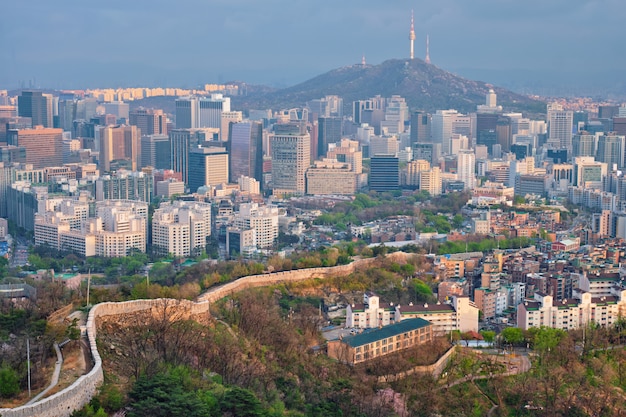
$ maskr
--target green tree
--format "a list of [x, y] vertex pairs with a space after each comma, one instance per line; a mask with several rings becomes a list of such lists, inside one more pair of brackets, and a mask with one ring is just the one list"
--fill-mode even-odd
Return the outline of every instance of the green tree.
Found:
[[17, 372], [11, 368], [7, 364], [0, 369], [0, 397], [9, 398], [15, 395], [20, 392], [19, 378]]
[[484, 341], [490, 344], [491, 344], [494, 342], [496, 333], [494, 332], [496, 331], [486, 330], [481, 330], [480, 333], [483, 337]]
[[220, 404], [221, 410], [225, 413], [231, 413], [230, 415], [241, 417], [256, 417], [263, 416], [264, 412], [260, 402], [251, 391], [237, 387], [233, 387], [226, 392]]
[[508, 344], [512, 346], [518, 345], [524, 341], [524, 335], [522, 329], [515, 327], [508, 327], [501, 331], [501, 336], [504, 342], [504, 343]]
[[184, 377], [170, 373], [160, 373], [150, 377], [143, 375], [137, 380], [129, 394], [130, 405], [131, 409], [127, 415], [131, 417], [204, 417], [209, 415], [209, 406], [202, 401], [197, 393], [186, 382]]

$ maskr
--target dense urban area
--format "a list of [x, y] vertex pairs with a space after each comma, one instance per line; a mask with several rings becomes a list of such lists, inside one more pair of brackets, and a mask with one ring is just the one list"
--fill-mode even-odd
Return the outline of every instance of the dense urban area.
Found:
[[626, 267], [621, 266], [626, 254], [626, 106], [610, 100], [523, 96], [483, 83], [469, 81], [446, 72], [413, 55], [415, 35], [412, 20], [410, 58], [370, 65], [365, 60], [282, 91], [236, 82], [185, 89], [160, 87], [60, 90], [33, 88], [0, 91], [0, 416], [172, 416], [358, 417], [394, 416], [626, 416]]

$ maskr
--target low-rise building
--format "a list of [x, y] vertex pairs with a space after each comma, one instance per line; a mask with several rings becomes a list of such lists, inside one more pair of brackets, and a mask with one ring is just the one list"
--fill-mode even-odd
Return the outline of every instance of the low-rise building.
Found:
[[329, 341], [327, 345], [329, 357], [352, 365], [403, 350], [432, 341], [433, 337], [432, 325], [428, 321], [418, 318], [413, 318], [391, 325], [364, 331], [358, 334], [334, 340]]

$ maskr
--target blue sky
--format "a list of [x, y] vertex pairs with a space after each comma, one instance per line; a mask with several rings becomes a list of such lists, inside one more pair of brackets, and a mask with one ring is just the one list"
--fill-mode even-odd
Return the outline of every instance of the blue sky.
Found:
[[325, 0], [310, 1], [254, 0], [109, 0], [105, 2], [78, 0], [3, 0], [0, 29], [0, 88], [12, 88], [33, 79], [41, 87], [60, 88], [108, 87], [144, 85], [193, 86], [206, 83], [236, 80], [277, 85], [291, 85], [334, 68], [359, 62], [363, 54], [369, 63], [376, 64], [392, 58], [407, 58], [409, 53], [408, 35], [411, 9], [415, 12], [416, 56], [423, 57], [426, 33], [430, 34], [432, 62], [444, 69], [485, 79], [509, 73], [522, 77], [546, 77], [550, 74], [579, 74], [592, 78], [601, 71], [626, 70], [626, 60], [620, 30], [626, 17], [626, 4], [621, 0], [439, 0], [435, 1]]

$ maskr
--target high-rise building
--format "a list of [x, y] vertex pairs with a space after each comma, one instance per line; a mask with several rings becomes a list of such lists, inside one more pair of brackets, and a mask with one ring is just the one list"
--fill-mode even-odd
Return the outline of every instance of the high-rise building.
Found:
[[398, 189], [399, 185], [399, 161], [397, 156], [390, 154], [386, 155], [380, 154], [371, 157], [370, 163], [369, 186], [370, 190], [382, 192], [385, 191], [393, 191]]
[[233, 123], [238, 123], [243, 120], [243, 116], [241, 111], [223, 111], [221, 115], [221, 123], [219, 135], [219, 140], [226, 142], [229, 138], [229, 126]]
[[455, 110], [438, 110], [432, 117], [431, 133], [433, 143], [441, 144], [443, 154], [449, 154], [450, 150], [450, 140], [453, 133], [453, 123], [459, 113]]
[[239, 211], [235, 216], [235, 227], [241, 230], [255, 230], [256, 234], [256, 244], [258, 248], [271, 248], [274, 244], [278, 236], [279, 229], [278, 216], [278, 208], [275, 206], [260, 206], [256, 203], [244, 203], [240, 205]]
[[370, 141], [369, 155], [372, 157], [381, 154], [390, 154], [397, 155], [399, 148], [399, 144], [396, 136], [373, 136]]
[[157, 109], [146, 109], [141, 107], [134, 110], [129, 113], [129, 124], [137, 127], [140, 131], [141, 135], [167, 135], [167, 117], [163, 110]]
[[231, 183], [237, 182], [240, 176], [244, 176], [254, 178], [258, 181], [262, 181], [262, 174], [263, 154], [262, 150], [263, 128], [260, 122], [251, 121], [231, 123], [229, 136], [230, 150], [229, 157], [230, 179]]
[[18, 116], [25, 117], [30, 117], [32, 120], [32, 126], [42, 126], [48, 128], [53, 128], [54, 124], [53, 119], [53, 97], [48, 94], [44, 94], [40, 91], [23, 91], [21, 95], [18, 98]]
[[442, 191], [442, 184], [441, 171], [439, 167], [432, 167], [430, 170], [420, 171], [419, 176], [419, 191], [427, 191], [432, 196], [437, 196], [441, 195]]
[[7, 143], [14, 146], [26, 148], [26, 163], [32, 164], [34, 168], [43, 168], [49, 166], [61, 166], [63, 162], [62, 150], [63, 146], [62, 129], [50, 128], [46, 128], [38, 126], [32, 129], [12, 129], [7, 132]]
[[291, 123], [287, 125], [279, 125], [275, 126], [275, 133], [271, 136], [272, 176], [272, 186], [274, 195], [297, 194], [303, 195], [306, 191], [305, 180], [305, 174], [306, 170], [310, 165], [310, 137], [304, 125], [300, 123]]
[[598, 137], [597, 147], [596, 160], [607, 164], [610, 171], [615, 168], [620, 169], [624, 167], [625, 140], [625, 136], [623, 136], [612, 134], [605, 134]]
[[585, 132], [580, 132], [572, 137], [572, 146], [573, 150], [572, 155], [573, 157], [590, 156], [595, 156], [596, 152], [596, 137]]
[[412, 145], [416, 143], [427, 143], [431, 141], [431, 116], [429, 113], [422, 111], [416, 111], [411, 114], [410, 123], [410, 141]]
[[458, 180], [464, 182], [466, 190], [470, 190], [474, 188], [476, 179], [475, 174], [475, 155], [473, 151], [467, 150], [460, 150], [457, 156], [457, 171]]
[[199, 187], [206, 186], [213, 186], [228, 182], [229, 176], [228, 154], [225, 147], [202, 147], [200, 148], [192, 148], [189, 153], [189, 165], [194, 168], [188, 171], [188, 180], [187, 184], [191, 192], [195, 193]]
[[189, 129], [198, 127], [198, 99], [195, 97], [182, 97], [175, 100], [176, 118], [175, 123], [176, 129]]
[[225, 97], [221, 94], [211, 94], [210, 98], [202, 97], [197, 101], [198, 105], [198, 125], [193, 127], [208, 127], [221, 129], [222, 125], [222, 112], [230, 112], [230, 97]]
[[211, 204], [192, 201], [175, 201], [171, 203], [162, 203], [154, 213], [152, 223], [152, 245], [159, 252], [163, 254], [170, 254], [176, 256], [188, 256], [201, 253], [206, 249], [207, 239], [211, 233]]
[[139, 165], [140, 147], [140, 140], [139, 133], [136, 126], [120, 125], [111, 125], [99, 128], [100, 144], [100, 149], [99, 160], [102, 171], [109, 171], [124, 168], [133, 171], [137, 171]]
[[182, 181], [188, 184], [189, 160], [189, 150], [214, 139], [214, 131], [211, 129], [175, 129], [170, 132], [170, 141], [171, 169], [182, 174]]
[[328, 150], [330, 144], [339, 142], [341, 140], [342, 130], [342, 120], [337, 117], [320, 117], [318, 120], [318, 136], [317, 157], [324, 156]]
[[171, 150], [170, 139], [168, 135], [160, 134], [153, 134], [151, 135], [142, 135], [141, 140], [141, 168], [150, 166], [157, 169], [171, 169]]
[[567, 149], [570, 153], [572, 150], [573, 111], [565, 111], [561, 105], [557, 103], [553, 103], [547, 105], [548, 133], [549, 131], [548, 142], [554, 149]]
[[116, 123], [121, 123], [128, 124], [129, 118], [130, 109], [129, 108], [129, 104], [122, 101], [113, 101], [115, 102], [104, 103], [105, 113], [108, 115], [114, 115], [116, 119]]
[[331, 144], [327, 153], [327, 158], [335, 159], [341, 162], [345, 162], [350, 164], [352, 172], [358, 174], [362, 174], [362, 152], [359, 148], [359, 142], [347, 139], [342, 139], [339, 143]]
[[111, 175], [101, 175], [94, 184], [96, 201], [115, 200], [123, 200], [142, 201], [147, 203], [151, 202], [154, 189], [153, 176], [144, 172], [132, 172], [124, 170], [120, 170]]

